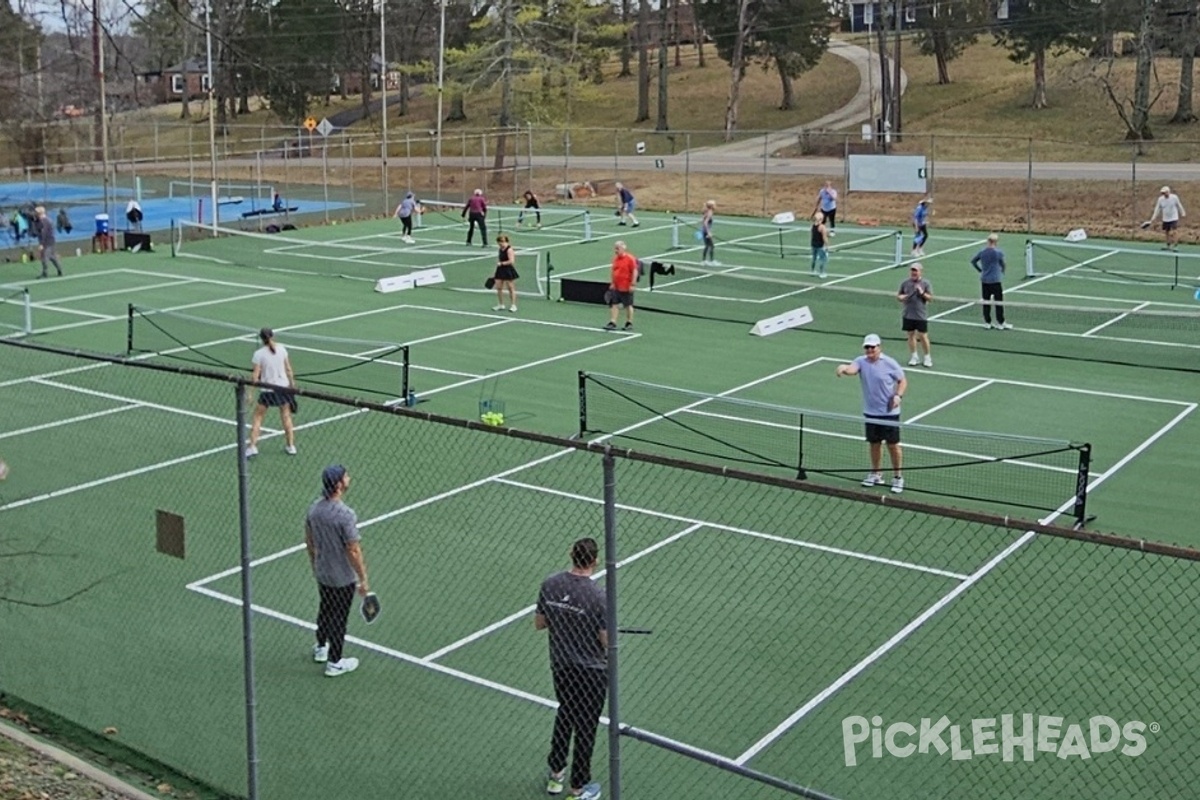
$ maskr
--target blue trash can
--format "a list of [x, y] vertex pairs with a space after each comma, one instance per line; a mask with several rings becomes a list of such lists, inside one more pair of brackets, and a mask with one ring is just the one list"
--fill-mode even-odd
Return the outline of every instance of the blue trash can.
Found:
[[109, 214], [102, 213], [95, 215], [95, 231], [96, 235], [108, 235], [110, 231], [109, 224]]

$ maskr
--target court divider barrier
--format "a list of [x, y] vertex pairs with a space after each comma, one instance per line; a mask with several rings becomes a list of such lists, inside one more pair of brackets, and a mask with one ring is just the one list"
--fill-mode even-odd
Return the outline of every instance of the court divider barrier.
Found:
[[[236, 377], [0, 339], [0, 386], [17, 387], [28, 425], [5, 431], [3, 451], [14, 472], [0, 488], [0, 690], [196, 783], [193, 796], [265, 798], [535, 796], [546, 790], [555, 715], [586, 731], [588, 710], [606, 695], [590, 775], [566, 759], [564, 781], [595, 780], [608, 798], [703, 798], [995, 796], [1120, 797], [1182, 796], [1196, 783], [1200, 693], [1193, 679], [1200, 649], [1186, 611], [1200, 604], [1195, 550], [914, 502], [906, 496], [823, 486], [530, 432], [408, 408], [297, 390], [295, 454], [287, 454], [278, 412], [268, 408], [254, 456], [246, 454], [260, 388]], [[356, 513], [367, 579], [383, 611], [368, 625], [353, 598], [343, 658], [359, 661], [353, 673], [317, 661], [318, 590], [305, 531], [309, 506], [331, 486]], [[589, 552], [594, 539], [597, 562], [539, 588]], [[557, 694], [549, 652], [560, 654]]]

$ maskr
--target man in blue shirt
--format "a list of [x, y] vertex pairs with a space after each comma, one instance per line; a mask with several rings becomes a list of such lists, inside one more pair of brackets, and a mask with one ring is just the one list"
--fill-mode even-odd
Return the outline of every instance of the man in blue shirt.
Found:
[[639, 223], [633, 213], [636, 206], [636, 201], [634, 196], [631, 191], [620, 182], [616, 182], [615, 187], [618, 198], [618, 209], [617, 213], [620, 218], [619, 225], [623, 226], [629, 223], [634, 227], [638, 227]]
[[926, 197], [921, 199], [914, 210], [912, 218], [914, 233], [911, 255], [916, 258], [925, 256], [924, 248], [928, 235], [928, 223], [930, 198]]
[[[987, 245], [973, 257], [970, 263], [980, 274], [982, 298], [984, 302], [981, 308], [986, 328], [993, 329], [1011, 329], [1013, 326], [1005, 321], [1003, 298], [1002, 281], [1006, 266], [1004, 252], [998, 248], [998, 234], [992, 233], [987, 238]], [[994, 305], [996, 316], [996, 323], [992, 323], [992, 309]]]
[[877, 334], [868, 334], [863, 341], [864, 354], [849, 363], [838, 365], [835, 371], [837, 377], [859, 375], [862, 389], [866, 441], [869, 445], [871, 470], [861, 483], [868, 487], [885, 484], [881, 472], [882, 444], [887, 444], [894, 475], [891, 484], [892, 493], [901, 493], [905, 487], [902, 473], [902, 453], [900, 445], [900, 405], [907, 387], [906, 375], [899, 363], [883, 353], [881, 339]]

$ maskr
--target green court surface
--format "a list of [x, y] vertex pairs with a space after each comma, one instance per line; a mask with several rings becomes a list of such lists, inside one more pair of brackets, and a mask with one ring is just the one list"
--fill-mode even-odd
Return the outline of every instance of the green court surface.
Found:
[[[622, 721], [661, 737], [838, 797], [1183, 797], [1195, 783], [1198, 650], [1178, 621], [1198, 599], [1194, 563], [1041, 536], [1010, 528], [617, 459], [621, 623], [655, 629], [622, 641]], [[465, 249], [465, 228], [454, 214], [427, 213], [411, 244], [401, 241], [394, 219], [298, 230], [274, 237], [180, 235], [174, 248], [69, 259], [64, 279], [34, 280], [31, 265], [6, 265], [0, 284], [29, 287], [35, 343], [244, 377], [262, 325], [289, 348], [301, 388], [462, 419], [501, 408], [507, 427], [564, 437], [581, 434], [580, 371], [662, 388], [640, 406], [612, 404], [590, 386], [588, 412], [617, 446], [747, 468], [732, 452], [775, 460], [765, 473], [794, 478], [791, 414], [847, 415], [849, 428], [801, 425], [823, 460], [812, 481], [861, 492], [867, 449], [858, 437], [859, 385], [833, 369], [860, 353], [863, 334], [880, 333], [887, 353], [907, 363], [895, 291], [906, 272], [909, 239], [880, 229], [841, 227], [824, 281], [809, 272], [807, 229], [717, 218], [717, 265], [702, 266], [691, 220], [645, 212], [634, 229], [599, 210], [587, 220], [549, 213], [541, 230], [499, 216], [518, 253], [518, 310], [492, 310], [491, 249]], [[285, 456], [274, 411], [248, 470], [260, 778], [264, 797], [538, 797], [554, 705], [544, 638], [529, 621], [539, 580], [565, 565], [570, 540], [603, 533], [603, 476], [598, 455], [301, 397], [295, 457]], [[5, 609], [3, 690], [126, 743], [231, 795], [246, 792], [235, 384], [4, 346], [0, 348], [0, 454], [13, 471], [0, 488], [0, 558], [15, 565], [0, 594], [34, 602]], [[921, 260], [932, 286], [933, 367], [911, 367], [904, 411], [915, 465], [922, 463], [921, 427], [955, 430], [927, 447], [945, 462], [939, 472], [910, 472], [904, 499], [1069, 525], [1076, 453], [1018, 464], [1000, 441], [1090, 443], [1089, 530], [1200, 547], [1186, 488], [1200, 442], [1200, 306], [1194, 261], [1104, 242], [1035, 244], [1028, 277], [1024, 237], [1005, 235], [1009, 331], [983, 328], [971, 258], [987, 233], [934, 230]], [[1097, 714], [1159, 726], [1139, 757], [1097, 750], [1093, 758], [873, 755], [867, 742], [848, 765], [843, 733], [848, 719], [976, 721], [1006, 714], [1056, 716], [1084, 725]], [[345, 462], [382, 618], [370, 628], [354, 615], [348, 652], [364, 660], [358, 674], [327, 681], [307, 657], [316, 602], [301, 527], [323, 465]], [[622, 745], [626, 797], [775, 798], [782, 792], [626, 737]], [[606, 282], [614, 242], [621, 237], [641, 260], [668, 268], [640, 281], [633, 331], [605, 331], [605, 307], [560, 300], [563, 279]], [[186, 519], [186, 558], [154, 552], [156, 510]], [[750, 335], [755, 322], [807, 305], [813, 322], [767, 336]], [[383, 294], [377, 280], [438, 268], [444, 281]], [[11, 293], [0, 306], [0, 327], [18, 328], [23, 308]], [[623, 439], [685, 417], [687, 435]], [[607, 744], [602, 730], [593, 770], [607, 784]]]

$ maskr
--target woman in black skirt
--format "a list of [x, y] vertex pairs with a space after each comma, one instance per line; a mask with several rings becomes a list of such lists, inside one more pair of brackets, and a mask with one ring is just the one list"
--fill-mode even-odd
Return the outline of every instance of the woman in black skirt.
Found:
[[499, 247], [498, 256], [498, 262], [494, 276], [495, 287], [497, 294], [497, 305], [493, 307], [494, 312], [505, 310], [504, 293], [507, 288], [510, 301], [508, 308], [510, 312], [517, 312], [517, 298], [515, 288], [515, 281], [520, 277], [515, 267], [515, 254], [507, 235], [502, 234], [495, 239]]

